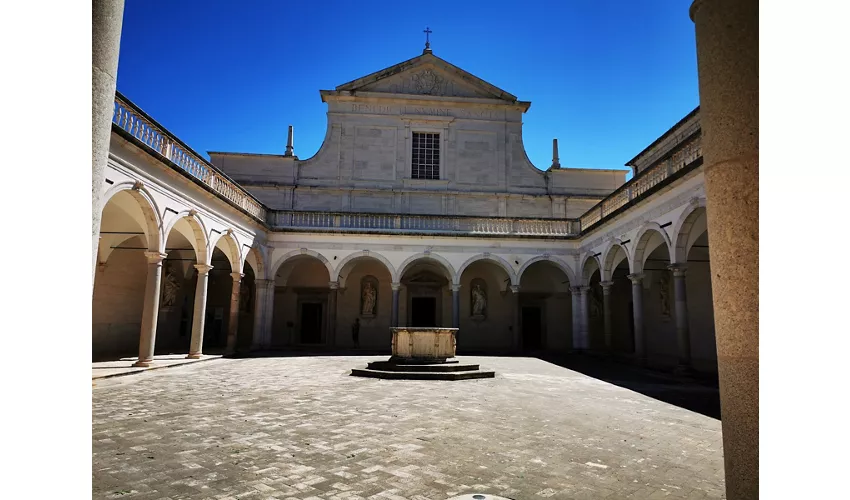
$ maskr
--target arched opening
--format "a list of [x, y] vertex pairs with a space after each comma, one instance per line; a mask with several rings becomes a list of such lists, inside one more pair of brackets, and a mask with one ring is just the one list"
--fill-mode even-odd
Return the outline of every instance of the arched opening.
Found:
[[616, 354], [630, 354], [634, 352], [635, 346], [634, 342], [635, 334], [632, 291], [632, 284], [628, 277], [630, 273], [629, 262], [625, 248], [619, 244], [614, 244], [608, 251], [605, 257], [604, 266], [605, 274], [611, 282], [609, 301], [611, 308], [611, 328], [612, 332], [611, 349]]
[[572, 308], [570, 289], [571, 284], [568, 275], [558, 264], [548, 260], [539, 260], [527, 266], [520, 274], [520, 286], [519, 290], [516, 332], [518, 345], [522, 351], [532, 353], [543, 350], [554, 351], [559, 350], [564, 351], [573, 347], [572, 323], [575, 312]]
[[451, 327], [452, 321], [452, 300], [451, 285], [453, 272], [437, 259], [426, 257], [422, 257], [402, 265], [400, 282], [402, 286], [400, 291], [399, 306], [399, 322], [401, 326], [420, 327]]
[[635, 264], [643, 271], [643, 312], [647, 362], [656, 367], [675, 367], [678, 361], [678, 344], [674, 313], [673, 275], [669, 268], [671, 261], [669, 249], [664, 236], [654, 229], [649, 229], [641, 235], [636, 245]]
[[708, 234], [705, 208], [696, 208], [687, 218], [677, 239], [677, 253], [685, 256], [685, 260], [679, 260], [687, 265], [685, 282], [691, 358], [691, 367], [697, 371], [712, 374], [717, 374], [717, 354], [714, 321]]
[[[213, 248], [210, 264], [213, 270], [209, 271], [206, 313], [203, 343], [203, 351], [207, 353], [224, 353], [227, 347], [227, 340], [230, 329], [232, 299], [234, 286], [234, 280], [233, 273], [239, 272], [240, 261], [237, 244], [231, 235], [225, 234], [218, 238]], [[250, 337], [251, 331], [245, 332], [238, 328], [239, 315], [237, 311], [237, 345], [243, 335]], [[240, 277], [239, 288], [241, 295], [241, 288], [245, 277]]]
[[502, 266], [491, 260], [481, 259], [468, 264], [461, 272], [459, 295], [460, 308], [459, 315], [459, 332], [457, 336], [457, 352], [476, 352], [497, 353], [508, 352], [514, 349], [514, 336], [512, 330], [513, 314], [511, 284], [511, 277]]
[[146, 251], [157, 251], [159, 230], [156, 214], [148, 201], [136, 191], [124, 190], [116, 193], [105, 204], [102, 213], [96, 272], [92, 298], [92, 361], [111, 360], [137, 356], [139, 352], [140, 333], [148, 270]]
[[189, 217], [182, 217], [175, 222], [166, 236], [165, 252], [167, 256], [162, 263], [159, 306], [155, 344], [155, 354], [188, 353], [190, 344], [198, 272], [194, 265], [205, 262], [206, 243], [203, 238], [203, 231], [195, 220]]
[[[337, 299], [336, 345], [344, 348], [387, 349], [391, 346], [390, 328], [392, 317], [392, 272], [382, 260], [372, 256], [361, 255], [346, 261], [338, 272], [338, 277], [340, 289]], [[358, 333], [355, 340], [355, 329]]]
[[300, 346], [313, 348], [332, 345], [334, 339], [330, 333], [330, 274], [325, 263], [317, 257], [309, 254], [300, 254], [291, 257], [282, 262], [274, 273], [275, 287], [271, 341], [272, 347], [278, 348], [286, 346]]
[[589, 349], [592, 351], [603, 351], [606, 349], [604, 329], [603, 290], [601, 284], [601, 270], [596, 259], [591, 257], [586, 260], [582, 270], [583, 279], [588, 287], [587, 293], [588, 309], [588, 335]]

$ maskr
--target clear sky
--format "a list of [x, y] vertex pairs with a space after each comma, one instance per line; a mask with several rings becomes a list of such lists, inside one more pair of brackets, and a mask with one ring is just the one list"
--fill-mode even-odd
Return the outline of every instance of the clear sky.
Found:
[[523, 135], [528, 156], [537, 168], [546, 169], [551, 163], [551, 140], [558, 137], [562, 167], [623, 168], [624, 164], [699, 104], [694, 27], [687, 14], [691, 0], [627, 1], [442, 1], [412, 2], [258, 1], [128, 0], [125, 6], [118, 75], [118, 89], [197, 152], [220, 151], [283, 154], [288, 124], [295, 126], [295, 153], [302, 159], [315, 155], [325, 135], [327, 110], [318, 93], [422, 54], [425, 27], [430, 26], [433, 54], [533, 104], [524, 117]]

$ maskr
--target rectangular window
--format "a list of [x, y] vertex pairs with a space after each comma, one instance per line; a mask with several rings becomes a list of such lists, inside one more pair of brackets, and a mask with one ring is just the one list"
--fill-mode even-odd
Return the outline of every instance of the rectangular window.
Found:
[[412, 179], [440, 179], [439, 167], [440, 161], [440, 133], [426, 133], [414, 132], [412, 146]]

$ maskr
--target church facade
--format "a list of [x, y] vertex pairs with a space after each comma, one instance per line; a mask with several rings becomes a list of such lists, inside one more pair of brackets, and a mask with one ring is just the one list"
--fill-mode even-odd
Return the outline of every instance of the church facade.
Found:
[[350, 351], [356, 347], [351, 331], [358, 329], [360, 349], [389, 351], [390, 326], [458, 327], [457, 353], [521, 353], [593, 351], [658, 366], [709, 372], [717, 371], [698, 107], [628, 163], [635, 175], [626, 183], [626, 169], [595, 170], [561, 167], [555, 142], [552, 164], [541, 170], [528, 160], [522, 141], [522, 116], [532, 105], [426, 51], [420, 56], [319, 93], [329, 112], [324, 142], [314, 157], [298, 158], [291, 129], [283, 155], [211, 151], [208, 162], [121, 94], [116, 95], [93, 297], [93, 356], [99, 359], [138, 353], [140, 366], [152, 363], [154, 353], [184, 352], [194, 358], [203, 352], [302, 349]]

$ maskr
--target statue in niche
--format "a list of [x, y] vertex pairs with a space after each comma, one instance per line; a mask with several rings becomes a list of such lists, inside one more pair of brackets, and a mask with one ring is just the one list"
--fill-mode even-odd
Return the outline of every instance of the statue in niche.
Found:
[[671, 315], [669, 287], [669, 273], [663, 273], [661, 278], [659, 281], [659, 295], [661, 303], [661, 313], [662, 317], [669, 318]]
[[377, 291], [371, 280], [367, 280], [363, 285], [362, 290], [362, 306], [361, 313], [365, 316], [374, 316], [377, 300]]
[[472, 316], [477, 316], [481, 317], [485, 316], [487, 303], [486, 292], [480, 284], [477, 283], [473, 285], [471, 292]]
[[175, 305], [177, 296], [180, 286], [180, 282], [175, 273], [173, 267], [169, 266], [167, 269], [165, 278], [162, 284], [162, 290], [161, 307], [171, 307]]

